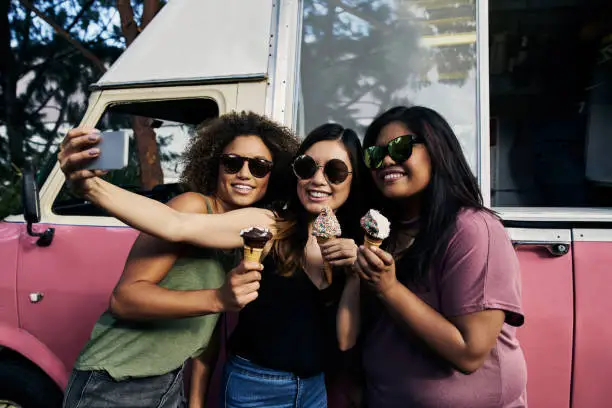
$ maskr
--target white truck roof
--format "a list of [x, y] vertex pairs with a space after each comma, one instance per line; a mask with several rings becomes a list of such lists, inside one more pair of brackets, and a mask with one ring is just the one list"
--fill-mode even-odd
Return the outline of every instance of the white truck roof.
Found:
[[268, 68], [268, 57], [270, 52], [272, 15], [276, 10], [273, 0], [170, 0], [147, 27], [99, 80], [91, 86], [95, 89], [153, 85], [161, 83], [168, 84], [200, 83], [224, 80], [233, 81], [249, 79], [253, 80], [266, 78]]

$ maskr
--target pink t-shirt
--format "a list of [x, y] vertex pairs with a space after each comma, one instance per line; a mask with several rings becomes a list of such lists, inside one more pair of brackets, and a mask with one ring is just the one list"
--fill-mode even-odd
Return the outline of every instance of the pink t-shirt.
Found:
[[397, 325], [390, 315], [385, 311], [366, 338], [364, 345], [364, 364], [367, 388], [366, 397], [371, 408], [519, 408], [526, 407], [526, 367], [523, 354], [515, 335], [516, 327], [522, 325], [521, 290], [518, 261], [511, 243], [501, 223], [493, 216], [483, 211], [465, 210], [458, 215], [455, 232], [442, 259], [433, 267], [429, 292], [415, 294], [444, 316], [456, 316], [491, 309], [499, 309], [506, 312], [506, 320], [495, 346], [482, 367], [470, 375], [460, 373], [415, 337], [411, 336]]

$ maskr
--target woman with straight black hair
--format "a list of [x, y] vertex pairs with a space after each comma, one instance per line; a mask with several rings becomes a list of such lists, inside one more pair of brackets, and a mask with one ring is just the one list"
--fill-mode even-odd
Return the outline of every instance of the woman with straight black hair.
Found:
[[[505, 408], [525, 407], [526, 371], [524, 357], [516, 337], [516, 327], [523, 323], [519, 266], [513, 247], [499, 219], [484, 206], [477, 183], [463, 154], [458, 140], [448, 123], [436, 111], [420, 106], [407, 107], [402, 106], [391, 109], [376, 118], [366, 132], [364, 143], [365, 160], [379, 193], [379, 208], [390, 218], [392, 234], [380, 249], [360, 247], [355, 269], [370, 290], [363, 293], [363, 354], [368, 406], [379, 408], [402, 407]], [[358, 308], [350, 321], [358, 325]], [[357, 339], [354, 335], [347, 343], [348, 347]]]

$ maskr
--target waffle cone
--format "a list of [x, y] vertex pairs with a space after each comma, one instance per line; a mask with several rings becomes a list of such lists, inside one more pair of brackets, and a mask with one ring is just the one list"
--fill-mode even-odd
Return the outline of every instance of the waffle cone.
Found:
[[[327, 283], [331, 285], [332, 279], [332, 267], [328, 262], [324, 261], [323, 265], [324, 269], [324, 277]], [[317, 237], [317, 241], [319, 245], [323, 244], [329, 241], [334, 238], [325, 238]]]
[[364, 238], [364, 246], [368, 247], [369, 248], [378, 247], [382, 244], [383, 240], [372, 237], [366, 234]]
[[247, 262], [255, 262], [259, 263], [261, 259], [262, 251], [263, 253], [263, 248], [253, 248], [245, 245], [244, 248], [244, 261]]

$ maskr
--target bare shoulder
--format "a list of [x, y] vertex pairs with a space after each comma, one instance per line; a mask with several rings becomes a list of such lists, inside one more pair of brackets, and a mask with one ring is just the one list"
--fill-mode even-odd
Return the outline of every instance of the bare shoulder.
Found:
[[193, 192], [185, 192], [175, 197], [167, 203], [168, 206], [176, 210], [181, 212], [192, 213], [207, 213], [207, 206], [206, 197], [201, 194]]

